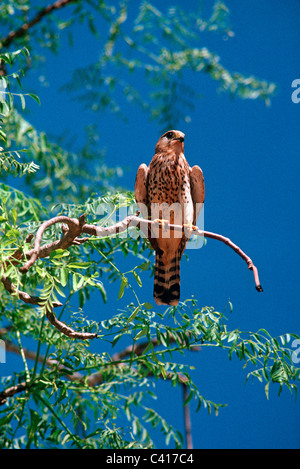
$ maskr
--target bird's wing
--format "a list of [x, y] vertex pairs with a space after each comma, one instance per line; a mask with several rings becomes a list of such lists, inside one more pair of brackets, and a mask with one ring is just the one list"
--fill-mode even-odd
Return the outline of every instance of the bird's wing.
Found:
[[[148, 202], [148, 178], [149, 168], [144, 163], [139, 166], [136, 177], [135, 184], [135, 198], [138, 206], [143, 218], [147, 220], [148, 218], [148, 207], [147, 209]], [[141, 228], [146, 237], [148, 237], [148, 228]]]
[[[151, 208], [149, 203], [148, 192], [148, 181], [149, 169], [147, 165], [143, 163], [139, 166], [136, 177], [135, 186], [135, 195], [136, 201], [141, 212], [143, 218], [147, 220], [151, 220]], [[141, 228], [142, 231], [146, 237], [147, 237], [155, 251], [159, 250], [157, 239], [151, 237], [151, 227], [150, 224], [148, 228]]]
[[[201, 168], [197, 165], [196, 165], [189, 169], [190, 187], [193, 206], [193, 225], [196, 225], [197, 220], [203, 206], [204, 201], [205, 197], [205, 187], [203, 174]], [[189, 239], [187, 236], [183, 235], [178, 251], [179, 259], [181, 258], [186, 246]]]
[[205, 187], [203, 173], [201, 169], [197, 164], [190, 169], [190, 178], [191, 194], [193, 202], [194, 208], [194, 217], [193, 224], [196, 225], [197, 220], [203, 206], [204, 201], [205, 197]]
[[148, 218], [148, 214], [146, 213], [146, 209], [148, 202], [148, 178], [149, 168], [144, 163], [139, 166], [136, 177], [135, 184], [135, 195], [136, 201], [140, 210], [142, 214], [143, 218]]

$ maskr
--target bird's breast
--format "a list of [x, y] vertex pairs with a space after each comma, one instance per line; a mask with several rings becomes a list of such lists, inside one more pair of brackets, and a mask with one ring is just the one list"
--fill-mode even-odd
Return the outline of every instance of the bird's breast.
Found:
[[150, 203], [166, 203], [171, 204], [180, 201], [180, 191], [182, 180], [178, 164], [172, 160], [160, 159], [156, 164], [150, 165], [148, 189], [149, 190], [148, 197]]

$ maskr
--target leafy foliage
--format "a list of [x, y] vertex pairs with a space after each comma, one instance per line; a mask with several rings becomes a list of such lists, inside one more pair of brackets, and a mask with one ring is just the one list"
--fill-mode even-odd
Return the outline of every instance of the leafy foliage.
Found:
[[[64, 191], [68, 191], [69, 201], [86, 198], [90, 191], [91, 186], [98, 187], [100, 191], [105, 192], [113, 189], [113, 181], [122, 175], [122, 167], [110, 168], [104, 163], [104, 153], [98, 147], [98, 138], [92, 126], [86, 129], [87, 140], [82, 150], [76, 153], [65, 149], [58, 144], [51, 142], [45, 133], [36, 131], [32, 125], [15, 109], [14, 102], [16, 97], [20, 99], [21, 107], [24, 111], [26, 103], [25, 97], [30, 97], [39, 103], [38, 98], [31, 93], [24, 94], [11, 92], [12, 82], [20, 84], [20, 76], [24, 73], [20, 69], [18, 74], [14, 72], [10, 75], [0, 76], [0, 89], [3, 88], [0, 101], [0, 120], [6, 131], [0, 130], [0, 135], [6, 148], [0, 148], [0, 169], [3, 180], [10, 175], [17, 176], [25, 176], [25, 182], [34, 196], [42, 196], [45, 201], [51, 203], [65, 200]], [[14, 53], [7, 53], [0, 55], [0, 63], [2, 59], [7, 65], [12, 66], [19, 55], [28, 56], [28, 50], [24, 48]], [[20, 162], [22, 152], [31, 162]], [[38, 174], [32, 174], [39, 170]]]
[[[230, 72], [221, 62], [219, 56], [200, 44], [205, 40], [207, 34], [217, 33], [229, 40], [234, 34], [231, 29], [228, 9], [222, 1], [216, 1], [213, 6], [211, 16], [206, 19], [201, 9], [193, 13], [189, 13], [177, 7], [168, 8], [165, 12], [155, 7], [148, 1], [141, 2], [133, 18], [132, 1], [120, 1], [112, 6], [104, 2], [88, 2], [80, 1], [69, 5], [63, 21], [54, 13], [43, 18], [46, 23], [37, 24], [29, 35], [16, 36], [15, 41], [19, 41], [28, 48], [33, 58], [29, 66], [40, 64], [44, 59], [42, 53], [43, 49], [48, 49], [57, 54], [64, 31], [68, 35], [70, 44], [76, 44], [76, 32], [86, 23], [92, 36], [100, 43], [101, 56], [88, 66], [76, 70], [70, 82], [65, 85], [64, 89], [68, 90], [88, 108], [102, 113], [107, 110], [126, 118], [122, 110], [126, 101], [141, 107], [165, 129], [177, 125], [181, 121], [190, 119], [189, 112], [194, 109], [194, 104], [205, 88], [205, 80], [197, 79], [197, 90], [190, 84], [195, 76], [201, 74], [207, 75], [215, 80], [221, 90], [244, 99], [261, 99], [268, 105], [275, 91], [275, 85], [255, 77]], [[38, 12], [37, 8], [28, 0], [12, 9], [11, 2], [2, 6], [2, 20], [5, 24], [4, 31], [14, 30], [16, 15], [20, 24], [28, 22], [28, 11], [34, 19]], [[7, 37], [2, 39], [2, 46], [7, 44]], [[142, 86], [135, 86], [137, 76]], [[144, 86], [145, 80], [150, 86]], [[178, 122], [173, 122], [176, 115]]]
[[[17, 82], [19, 86], [21, 85], [19, 73], [15, 72], [10, 75], [11, 76], [0, 75], [0, 138], [7, 146], [7, 131], [3, 131], [2, 125], [5, 119], [12, 114], [14, 107], [14, 100], [17, 96], [20, 100], [23, 111], [25, 109], [26, 103], [25, 97], [28, 96], [39, 102], [38, 97], [29, 93], [25, 95], [20, 93], [12, 93], [10, 89], [11, 85], [10, 84], [11, 81]], [[16, 158], [21, 159], [20, 152], [27, 151], [23, 149], [18, 151], [16, 150], [4, 151], [4, 148], [0, 147], [0, 170], [2, 174], [5, 173], [11, 174], [15, 176], [21, 176], [27, 173], [33, 173], [40, 167], [32, 161], [29, 163], [20, 163]], [[24, 48], [12, 53], [6, 53], [0, 54], [0, 62], [7, 64], [12, 66], [16, 59], [18, 57], [23, 54], [23, 56], [28, 56], [28, 50]]]
[[[273, 338], [265, 330], [249, 333], [227, 330], [224, 315], [209, 308], [198, 308], [197, 303], [191, 300], [166, 310], [164, 314], [157, 313], [149, 304], [129, 305], [124, 311], [100, 323], [94, 323], [85, 320], [80, 312], [72, 314], [75, 326], [98, 330], [100, 341], [110, 342], [113, 347], [126, 335], [128, 343], [140, 347], [141, 354], [128, 353], [125, 357], [118, 354], [111, 356], [107, 353], [92, 353], [86, 343], [71, 341], [55, 331], [32, 310], [30, 322], [26, 324], [27, 334], [36, 336], [40, 344], [46, 346], [46, 354], [35, 356], [35, 366], [28, 371], [26, 396], [12, 398], [2, 415], [2, 422], [6, 422], [7, 431], [2, 440], [2, 447], [41, 447], [41, 438], [46, 447], [59, 442], [59, 447], [104, 448], [113, 444], [115, 448], [122, 447], [151, 447], [153, 443], [150, 430], [160, 425], [168, 443], [173, 440], [177, 446], [182, 446], [182, 436], [177, 432], [147, 403], [156, 397], [153, 392], [155, 381], [162, 378], [170, 380], [172, 387], [184, 382], [190, 391], [186, 403], [196, 398], [197, 411], [202, 407], [218, 412], [222, 405], [214, 403], [201, 395], [192, 380], [190, 367], [177, 361], [182, 352], [192, 351], [196, 346], [217, 347], [226, 351], [231, 360], [234, 354], [248, 367], [253, 367], [248, 375], [265, 382], [266, 394], [271, 382], [279, 384], [279, 393], [284, 385], [292, 391], [296, 389], [295, 383], [299, 378], [299, 369], [292, 365], [291, 351], [287, 346], [288, 336]], [[27, 379], [24, 371], [5, 381], [5, 386]], [[14, 339], [21, 326], [19, 321], [7, 334], [7, 338]], [[130, 422], [132, 434], [128, 434], [122, 425], [125, 418]], [[21, 438], [16, 437], [23, 426], [27, 434]], [[284, 347], [279, 345], [279, 341], [284, 341]], [[93, 414], [93, 418], [81, 418]], [[32, 426], [26, 426], [29, 418]], [[37, 366], [37, 360], [42, 364]]]
[[27, 171], [25, 181], [34, 196], [39, 196], [49, 203], [65, 201], [65, 192], [67, 192], [69, 202], [83, 200], [91, 193], [91, 187], [96, 187], [101, 192], [113, 191], [114, 183], [123, 173], [122, 167], [110, 168], [104, 163], [104, 152], [98, 148], [98, 139], [94, 129], [90, 127], [86, 129], [86, 143], [80, 151], [68, 151], [59, 144], [52, 142], [44, 132], [39, 132], [15, 110], [5, 121], [7, 136], [7, 147], [10, 148], [22, 146], [26, 148], [27, 155], [39, 164], [40, 170], [36, 176]]
[[[118, 97], [120, 89], [128, 102], [139, 105], [162, 124], [164, 130], [177, 124], [183, 120], [189, 120], [188, 112], [194, 109], [194, 103], [201, 96], [198, 83], [196, 92], [191, 84], [193, 74], [205, 73], [219, 84], [220, 90], [229, 92], [232, 96], [236, 95], [244, 99], [261, 99], [268, 105], [275, 90], [274, 84], [227, 70], [220, 62], [220, 58], [205, 47], [199, 47], [203, 34], [209, 32], [223, 32], [229, 39], [233, 34], [229, 26], [228, 11], [223, 2], [216, 2], [211, 17], [206, 21], [201, 18], [201, 13], [190, 14], [176, 7], [169, 8], [165, 14], [145, 0], [140, 6], [131, 34], [127, 32], [126, 23], [128, 19], [127, 2], [121, 2], [119, 7], [110, 16], [110, 28], [107, 41], [103, 48], [103, 52], [98, 61], [87, 68], [76, 70], [71, 81], [65, 88], [73, 93], [90, 108], [96, 111], [108, 108], [112, 112], [121, 114], [122, 103], [112, 98], [113, 94]], [[147, 81], [150, 85], [148, 95], [144, 85], [139, 90], [131, 84], [132, 73], [139, 75], [141, 84]]]
[[[29, 279], [22, 277], [16, 267], [11, 266], [10, 278], [17, 284], [39, 293], [44, 302], [37, 308], [11, 301], [11, 296], [2, 288], [0, 314], [11, 325], [5, 336], [8, 346], [21, 334], [36, 340], [35, 351], [28, 359], [19, 339], [18, 348], [24, 362], [24, 370], [2, 380], [3, 387], [8, 388], [18, 383], [25, 383], [26, 393], [9, 399], [6, 409], [0, 410], [1, 420], [6, 429], [1, 441], [2, 447], [58, 447], [104, 448], [108, 447], [123, 448], [153, 447], [152, 429], [160, 428], [166, 436], [166, 443], [182, 447], [183, 437], [164, 420], [149, 403], [155, 398], [155, 381], [165, 379], [174, 387], [183, 383], [189, 390], [186, 406], [192, 399], [196, 401], [196, 411], [203, 407], [218, 414], [223, 405], [213, 402], [202, 395], [193, 381], [194, 369], [180, 361], [181, 354], [198, 350], [198, 346], [219, 348], [226, 352], [230, 360], [235, 356], [249, 369], [245, 379], [253, 378], [265, 383], [265, 391], [268, 397], [270, 383], [278, 384], [280, 393], [283, 387], [296, 392], [300, 371], [292, 363], [292, 351], [288, 344], [295, 333], [274, 338], [266, 331], [246, 332], [228, 329], [226, 316], [210, 307], [199, 308], [196, 300], [188, 300], [161, 313], [140, 298], [143, 279], [150, 267], [147, 245], [138, 238], [92, 239], [89, 244], [63, 251], [54, 251], [48, 260], [41, 260], [32, 268]], [[24, 239], [41, 215], [47, 215], [38, 202], [3, 185], [1, 189], [3, 204], [1, 255], [3, 261], [19, 247], [26, 246]], [[58, 299], [64, 301], [59, 318], [65, 318], [75, 329], [98, 333], [98, 341], [117, 349], [122, 342], [124, 351], [112, 355], [108, 352], [93, 351], [93, 347], [82, 341], [72, 341], [55, 330], [44, 318], [45, 307]], [[104, 302], [106, 298], [105, 285], [110, 281], [119, 282], [119, 300], [130, 290], [133, 301], [120, 312], [100, 322], [88, 320], [88, 300], [93, 289], [98, 289]], [[114, 257], [119, 250], [126, 255], [130, 253], [141, 258], [141, 263], [128, 272], [121, 272], [116, 265]], [[100, 200], [89, 200], [85, 208], [89, 205], [91, 219], [97, 218], [99, 202], [117, 209], [116, 198], [107, 196]], [[55, 226], [44, 240], [53, 240], [58, 233]], [[122, 204], [131, 202], [130, 197], [124, 198]], [[126, 432], [126, 419], [132, 431]], [[82, 207], [72, 206], [73, 210], [81, 211]], [[20, 225], [18, 217], [19, 212], [23, 221]], [[99, 253], [99, 260], [95, 261], [95, 253]], [[29, 358], [33, 359], [33, 366], [29, 366]], [[69, 206], [69, 216], [74, 214]]]

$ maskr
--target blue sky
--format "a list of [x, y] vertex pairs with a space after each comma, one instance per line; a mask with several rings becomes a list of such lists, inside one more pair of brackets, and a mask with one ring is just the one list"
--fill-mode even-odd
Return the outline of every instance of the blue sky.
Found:
[[[228, 0], [234, 37], [226, 41], [220, 35], [212, 35], [203, 45], [220, 55], [222, 64], [231, 71], [236, 71], [277, 83], [277, 92], [269, 108], [260, 101], [246, 101], [216, 93], [217, 84], [203, 74], [190, 78], [203, 96], [190, 114], [191, 122], [181, 124], [180, 129], [186, 134], [185, 153], [190, 165], [199, 164], [203, 170], [206, 186], [205, 229], [228, 236], [251, 257], [258, 269], [264, 293], [255, 291], [252, 273], [248, 271], [246, 264], [230, 249], [218, 241], [208, 240], [206, 246], [192, 253], [189, 262], [182, 261], [181, 298], [188, 298], [194, 295], [202, 306], [214, 306], [216, 310], [223, 311], [229, 299], [233, 305], [233, 313], [228, 315], [228, 328], [254, 332], [263, 327], [274, 336], [289, 332], [300, 333], [299, 310], [299, 138], [299, 124], [300, 104], [291, 102], [292, 80], [300, 78], [299, 55], [299, 1], [289, 2], [285, 6], [278, 0]], [[229, 360], [225, 352], [208, 348], [187, 356], [187, 360], [195, 366], [193, 377], [205, 398], [228, 405], [217, 416], [209, 416], [204, 408], [196, 415], [191, 404], [194, 448], [299, 448], [299, 402], [285, 389], [279, 398], [276, 389], [271, 386], [269, 401], [265, 397], [263, 384], [256, 382], [244, 384], [247, 373], [237, 359]], [[96, 115], [86, 111], [67, 94], [58, 92], [61, 85], [68, 81], [77, 65], [92, 62], [95, 45], [86, 43], [81, 29], [80, 40], [75, 41], [76, 48], [70, 52], [65, 46], [57, 57], [48, 55], [44, 70], [50, 87], [37, 89], [36, 78], [26, 79], [26, 87], [37, 92], [41, 99], [42, 107], [32, 105], [29, 120], [40, 130], [59, 136], [65, 129], [78, 136], [78, 145], [83, 137], [85, 125], [95, 121], [99, 130], [99, 145], [106, 147], [106, 160], [110, 166], [127, 164], [127, 169], [122, 180], [124, 186], [133, 191], [136, 169], [141, 162], [149, 163], [154, 153], [154, 146], [160, 135], [159, 125], [149, 121], [146, 115], [134, 108], [127, 124], [109, 115]], [[171, 423], [182, 428], [182, 412], [178, 405], [180, 390], [171, 389], [169, 382], [158, 383], [159, 396], [157, 407]], [[129, 293], [117, 303], [112, 301], [117, 287], [115, 283], [108, 291], [110, 301], [104, 307], [96, 295], [84, 311], [94, 319], [102, 320], [132, 300]], [[143, 300], [152, 302], [153, 278], [143, 280]], [[192, 9], [198, 2], [168, 1], [163, 3], [163, 8], [175, 4]], [[121, 260], [121, 270], [126, 271], [134, 264], [135, 259]], [[157, 444], [163, 448], [163, 440], [159, 438]], [[162, 9], [161, 2], [154, 2]]]

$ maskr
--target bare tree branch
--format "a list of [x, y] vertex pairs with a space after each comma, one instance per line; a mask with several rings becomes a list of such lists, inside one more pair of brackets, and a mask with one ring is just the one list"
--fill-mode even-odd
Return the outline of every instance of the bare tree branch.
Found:
[[7, 398], [11, 397], [17, 393], [21, 392], [25, 390], [26, 390], [26, 384], [27, 383], [23, 382], [11, 387], [1, 392], [0, 393], [0, 406], [4, 404], [7, 400]]
[[[120, 361], [133, 353], [136, 356], [140, 356], [148, 345], [148, 342], [143, 342], [141, 343], [126, 347], [124, 350], [113, 355], [111, 364], [117, 366], [128, 366], [128, 364], [123, 363]], [[100, 372], [95, 372], [86, 378], [86, 377], [79, 373], [65, 374], [66, 378], [74, 382], [81, 382], [85, 381], [89, 387], [94, 387], [103, 383], [103, 374]], [[184, 415], [184, 424], [186, 439], [187, 449], [193, 449], [190, 411], [189, 404], [183, 405]], [[0, 393], [0, 406], [4, 404], [9, 397], [26, 390], [28, 385], [24, 382], [23, 382], [18, 385], [10, 387]], [[41, 363], [46, 362], [47, 366], [53, 367], [57, 366], [62, 371], [66, 370], [62, 364], [55, 360], [46, 358], [40, 355], [37, 360]], [[182, 385], [183, 391], [183, 402], [185, 402], [188, 396], [188, 388], [187, 384], [188, 380], [186, 376], [181, 373], [178, 373], [178, 377], [179, 381]], [[14, 352], [20, 355], [20, 348], [11, 342], [12, 341], [5, 340], [5, 345], [6, 351]], [[37, 355], [36, 353], [24, 348], [23, 349], [24, 356], [28, 359], [35, 360]], [[160, 345], [158, 339], [154, 338], [151, 342], [154, 346]], [[172, 372], [168, 372], [165, 378], [168, 379], [172, 379], [174, 375]], [[8, 328], [0, 330], [0, 336], [4, 335], [8, 332]], [[175, 336], [169, 336], [170, 343], [175, 342]], [[191, 351], [199, 351], [201, 347], [193, 347]], [[150, 377], [154, 375], [148, 370], [147, 376]]]
[[[112, 358], [111, 364], [115, 366], [126, 366], [126, 364], [121, 363], [123, 359], [131, 355], [132, 353], [136, 356], [141, 356], [143, 352], [149, 344], [149, 341], [138, 344], [130, 345], [121, 351], [113, 355]], [[103, 382], [103, 377], [101, 372], [96, 372], [87, 377], [87, 382], [89, 386], [93, 387]], [[179, 381], [181, 383], [187, 383], [187, 377], [181, 373], [178, 373]], [[161, 345], [157, 338], [152, 338], [151, 342], [153, 346], [157, 346]], [[176, 342], [175, 336], [170, 335], [169, 339], [170, 343]], [[174, 373], [170, 372], [166, 375], [166, 379], [172, 379]], [[199, 351], [201, 347], [194, 347], [189, 350], [195, 351]], [[151, 372], [147, 372], [147, 376], [152, 376]]]
[[24, 23], [21, 27], [14, 31], [11, 31], [7, 36], [0, 40], [0, 48], [9, 47], [12, 42], [16, 39], [24, 36], [33, 26], [41, 21], [44, 17], [48, 15], [54, 11], [62, 8], [69, 4], [77, 2], [79, 0], [58, 0], [53, 3], [42, 9], [36, 14], [34, 18], [29, 21]]
[[[42, 299], [38, 297], [29, 295], [28, 293], [18, 290], [16, 286], [11, 282], [11, 280], [3, 275], [1, 278], [1, 280], [6, 290], [12, 295], [17, 295], [23, 302], [28, 304], [39, 305], [42, 303]], [[57, 307], [62, 306], [62, 302], [53, 302], [53, 307]]]
[[[30, 259], [20, 270], [24, 272], [28, 271], [31, 265], [33, 265], [36, 259], [40, 257], [48, 257], [52, 251], [59, 248], [66, 249], [73, 244], [81, 244], [90, 238], [77, 238], [80, 234], [84, 233], [100, 237], [107, 237], [121, 233], [132, 227], [146, 228], [149, 224], [157, 223], [157, 221], [145, 220], [140, 218], [136, 215], [129, 216], [117, 223], [108, 227], [101, 227], [84, 223], [84, 214], [78, 220], [63, 216], [55, 217], [42, 224], [37, 233], [33, 250], [26, 253], [26, 257]], [[263, 291], [259, 280], [258, 271], [250, 257], [246, 254], [235, 244], [228, 238], [222, 235], [207, 231], [201, 230], [196, 227], [191, 229], [186, 226], [176, 225], [165, 223], [165, 227], [171, 230], [184, 232], [189, 231], [195, 235], [208, 238], [214, 239], [222, 242], [235, 251], [247, 264], [249, 269], [253, 271], [257, 291]], [[43, 232], [50, 226], [59, 222], [68, 224], [69, 230], [65, 232], [64, 236], [61, 240], [50, 243], [41, 247], [40, 245]]]
[[[64, 367], [64, 365], [53, 359], [45, 359], [45, 357], [40, 355], [38, 358], [39, 363], [45, 363], [51, 367], [58, 367], [60, 371], [65, 372], [65, 377], [72, 381], [82, 382], [85, 381], [89, 387], [94, 387], [103, 383], [103, 374], [100, 372], [93, 373], [87, 377], [77, 372], [70, 374], [68, 369]], [[111, 359], [111, 366], [125, 367], [129, 364], [121, 361], [132, 353], [136, 356], [140, 356], [148, 345], [147, 341], [142, 343], [126, 347], [124, 350], [113, 355]], [[6, 402], [7, 398], [26, 390], [28, 387], [28, 383], [23, 382], [18, 385], [10, 387], [0, 393], [0, 406]], [[4, 339], [6, 351], [15, 353], [19, 355], [21, 354], [19, 347], [4, 337], [10, 328], [5, 328], [0, 330], [0, 335]], [[27, 359], [36, 360], [37, 355], [36, 353], [25, 348], [23, 348], [23, 354]], [[181, 373], [178, 373], [178, 379], [180, 383], [186, 386], [188, 381], [187, 377]], [[159, 341], [155, 337], [150, 341], [155, 347], [160, 345]], [[164, 377], [167, 379], [173, 379], [174, 373], [170, 372]], [[171, 335], [169, 339], [171, 344], [176, 341], [175, 337]], [[199, 351], [201, 347], [192, 347], [191, 351]], [[153, 376], [152, 372], [148, 371], [146, 376], [150, 377]]]
[[[189, 405], [188, 403], [183, 406], [184, 414], [184, 423], [185, 429], [186, 441], [187, 449], [193, 449], [192, 434], [191, 428], [191, 424], [190, 411]], [[182, 385], [183, 391], [183, 402], [184, 404], [188, 397], [188, 389], [187, 385], [183, 383]]]
[[[135, 215], [129, 216], [114, 225], [106, 227], [91, 225], [85, 223], [85, 214], [76, 219], [65, 216], [58, 216], [44, 222], [39, 228], [36, 234], [33, 249], [23, 254], [22, 250], [18, 250], [5, 261], [4, 267], [11, 263], [15, 264], [20, 262], [25, 255], [26, 260], [25, 264], [19, 268], [22, 273], [26, 273], [34, 264], [38, 258], [44, 258], [49, 256], [51, 252], [57, 249], [67, 249], [74, 244], [79, 245], [89, 240], [89, 237], [79, 238], [83, 233], [103, 238], [113, 236], [123, 232], [132, 227], [139, 227], [144, 233], [149, 224], [155, 223], [161, 223], [161, 221], [152, 221], [139, 218], [139, 212]], [[258, 271], [250, 257], [228, 238], [216, 233], [200, 230], [196, 227], [191, 228], [184, 225], [174, 225], [164, 222], [164, 227], [174, 231], [185, 232], [189, 237], [192, 233], [196, 235], [221, 241], [235, 251], [247, 264], [249, 269], [253, 271], [255, 283], [257, 291], [263, 291], [259, 280]], [[76, 332], [57, 319], [53, 312], [53, 308], [47, 308], [47, 318], [56, 328], [69, 337], [84, 339], [91, 339], [97, 337], [97, 334]], [[6, 290], [11, 294], [16, 294], [20, 299], [26, 303], [35, 304], [41, 304], [42, 300], [38, 297], [31, 296], [24, 292], [18, 290], [11, 280], [2, 274], [1, 280]], [[46, 229], [57, 223], [64, 223], [62, 239], [43, 245], [41, 245], [43, 235]], [[61, 303], [54, 303], [53, 307], [61, 306]]]
[[[39, 258], [43, 258], [48, 257], [53, 250], [60, 249], [66, 249], [72, 245], [77, 237], [80, 236], [83, 231], [82, 226], [83, 228], [85, 217], [83, 214], [79, 219], [75, 219], [65, 216], [58, 216], [44, 222], [39, 228], [36, 234], [34, 244], [34, 249], [26, 253], [26, 258], [30, 259], [19, 269], [23, 273], [27, 272], [29, 269], [35, 262]], [[43, 234], [47, 228], [58, 223], [65, 223], [68, 227], [68, 229], [64, 228], [63, 231], [63, 235], [61, 239], [45, 245], [41, 246], [41, 242]]]
[[57, 329], [65, 335], [71, 338], [84, 340], [88, 340], [96, 338], [98, 334], [96, 333], [81, 332], [75, 331], [64, 323], [58, 320], [53, 312], [53, 308], [49, 309], [47, 307], [46, 311], [46, 315], [50, 323]]

